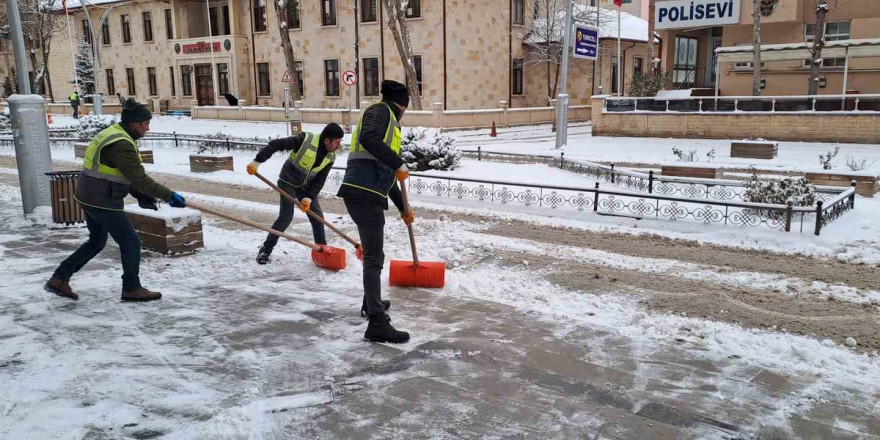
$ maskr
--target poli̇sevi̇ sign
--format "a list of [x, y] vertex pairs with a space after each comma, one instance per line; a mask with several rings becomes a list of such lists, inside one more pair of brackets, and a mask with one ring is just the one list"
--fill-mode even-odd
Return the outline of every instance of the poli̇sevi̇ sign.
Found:
[[670, 29], [712, 25], [735, 24], [739, 22], [740, 14], [740, 0], [680, 0], [678, 1], [665, 1], [656, 3], [655, 24], [655, 29]]

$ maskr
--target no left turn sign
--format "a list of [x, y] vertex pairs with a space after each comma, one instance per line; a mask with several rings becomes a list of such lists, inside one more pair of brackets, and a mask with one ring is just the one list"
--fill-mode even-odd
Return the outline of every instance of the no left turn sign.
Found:
[[350, 70], [346, 70], [348, 71], [343, 72], [342, 78], [344, 83], [347, 85], [352, 86], [356, 84], [357, 84], [357, 75], [354, 71]]

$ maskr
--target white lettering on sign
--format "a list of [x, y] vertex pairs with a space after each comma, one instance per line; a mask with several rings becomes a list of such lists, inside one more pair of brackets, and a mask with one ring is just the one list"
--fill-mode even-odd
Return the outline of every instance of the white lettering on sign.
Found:
[[686, 28], [700, 26], [732, 24], [739, 24], [741, 0], [678, 0], [676, 1], [665, 1], [656, 3], [655, 22], [655, 29], [665, 29]]

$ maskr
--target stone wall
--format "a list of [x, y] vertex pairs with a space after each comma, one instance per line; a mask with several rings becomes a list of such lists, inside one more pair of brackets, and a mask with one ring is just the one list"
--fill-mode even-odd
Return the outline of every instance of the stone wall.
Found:
[[762, 138], [772, 140], [818, 142], [880, 143], [880, 115], [873, 113], [772, 113], [753, 114], [743, 113], [681, 113], [665, 112], [604, 113], [604, 98], [593, 98], [592, 105], [593, 136], [672, 137], [683, 138], [740, 139]]

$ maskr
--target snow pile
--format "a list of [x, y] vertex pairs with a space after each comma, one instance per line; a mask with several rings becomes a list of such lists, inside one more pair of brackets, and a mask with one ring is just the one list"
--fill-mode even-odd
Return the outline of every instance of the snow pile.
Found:
[[451, 171], [458, 167], [461, 159], [460, 151], [454, 146], [455, 140], [451, 137], [442, 135], [434, 130], [431, 137], [426, 129], [411, 130], [403, 136], [401, 147], [401, 157], [410, 169], [416, 171], [436, 170]]
[[201, 223], [201, 215], [199, 211], [187, 208], [174, 208], [164, 204], [159, 204], [159, 210], [154, 210], [141, 208], [136, 204], [127, 204], [124, 209], [128, 212], [144, 216], [164, 220], [166, 227], [172, 228], [174, 232], [178, 232], [188, 226]]

